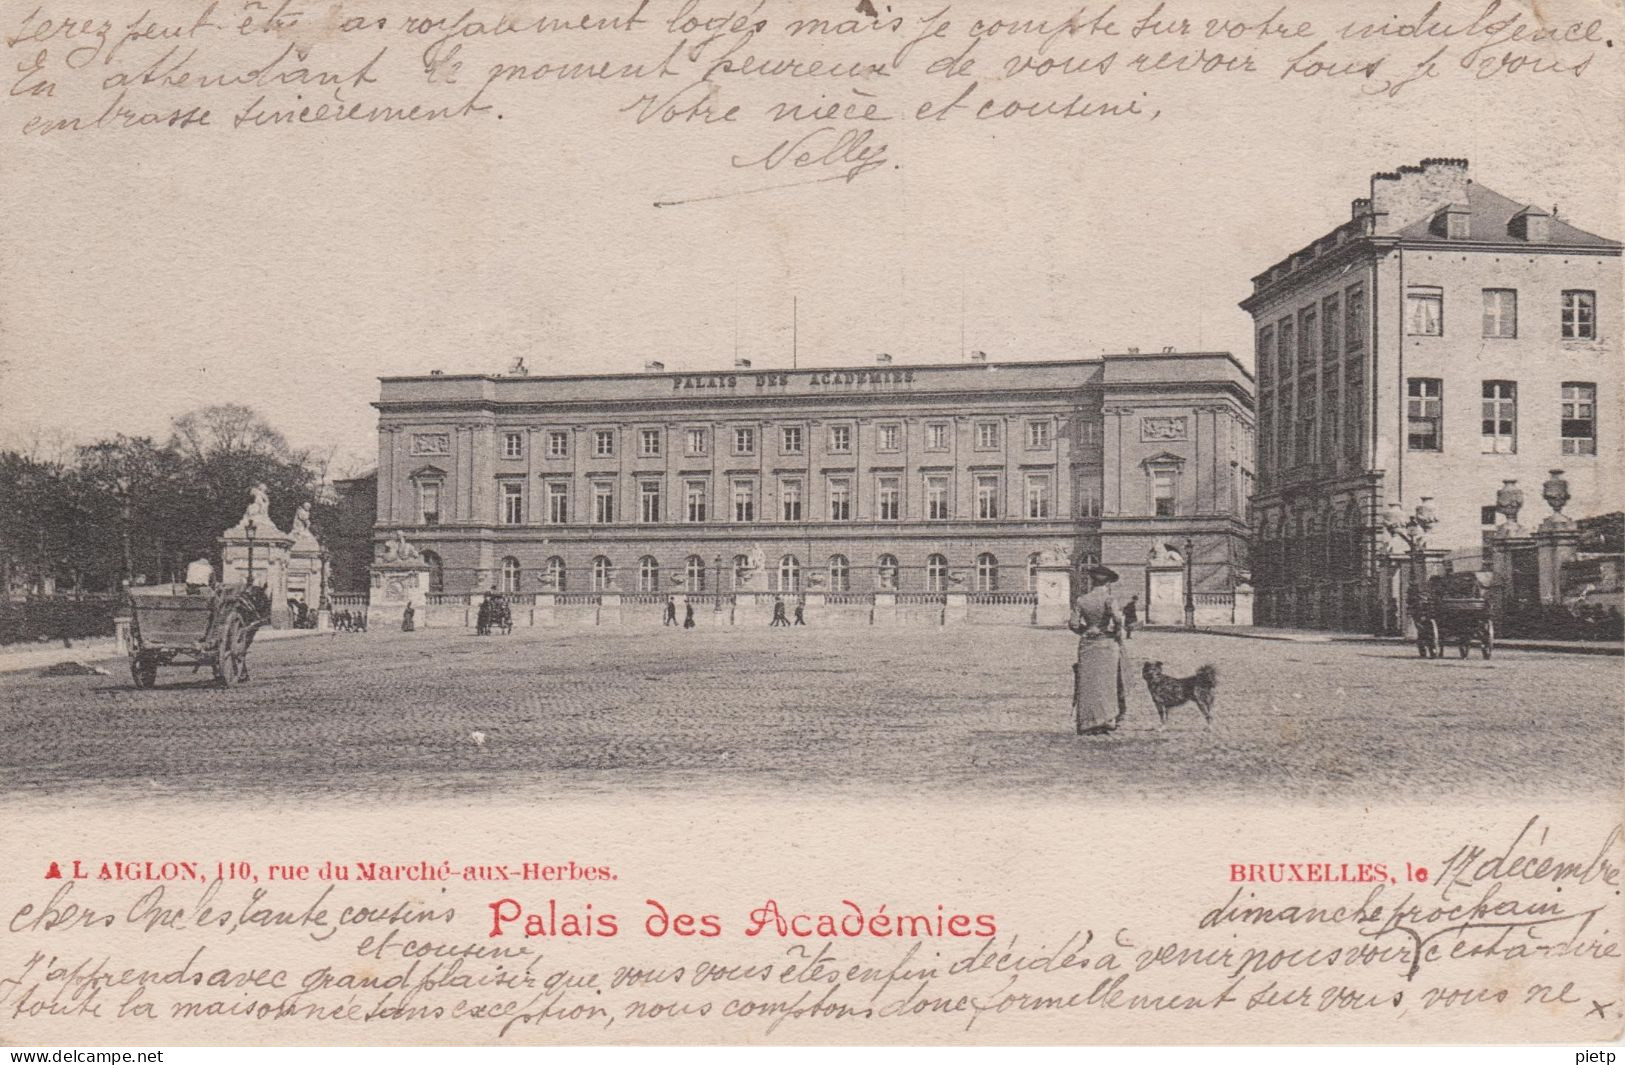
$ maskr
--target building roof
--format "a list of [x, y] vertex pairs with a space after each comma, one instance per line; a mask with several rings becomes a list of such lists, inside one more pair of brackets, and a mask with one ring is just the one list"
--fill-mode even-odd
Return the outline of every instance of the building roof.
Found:
[[[1542, 209], [1509, 198], [1483, 185], [1469, 180], [1467, 184], [1467, 208], [1470, 213], [1468, 237], [1449, 238], [1434, 231], [1432, 224], [1434, 212], [1407, 224], [1396, 234], [1403, 240], [1442, 243], [1478, 242], [1504, 244], [1510, 240], [1509, 227], [1512, 219], [1521, 213], [1546, 214]], [[1549, 235], [1544, 244], [1605, 248], [1621, 248], [1621, 243], [1580, 229], [1554, 215], [1549, 220]]]

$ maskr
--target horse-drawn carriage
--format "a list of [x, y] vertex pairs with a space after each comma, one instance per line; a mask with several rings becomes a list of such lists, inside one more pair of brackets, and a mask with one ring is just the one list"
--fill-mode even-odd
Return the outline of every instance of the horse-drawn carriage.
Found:
[[170, 587], [130, 589], [132, 623], [129, 655], [132, 675], [138, 688], [153, 687], [158, 666], [176, 665], [211, 666], [219, 684], [229, 687], [248, 680], [247, 655], [257, 630], [270, 620], [270, 600], [263, 587], [249, 585], [192, 591]]
[[1467, 571], [1432, 577], [1412, 601], [1411, 608], [1416, 630], [1416, 641], [1419, 654], [1426, 659], [1442, 657], [1446, 645], [1455, 643], [1462, 658], [1466, 658], [1475, 643], [1486, 660], [1491, 657], [1494, 641], [1494, 602], [1491, 593], [1492, 574], [1481, 571]]
[[476, 635], [485, 636], [499, 630], [505, 635], [511, 634], [513, 624], [511, 608], [505, 597], [494, 593], [486, 595], [479, 605], [476, 620]]

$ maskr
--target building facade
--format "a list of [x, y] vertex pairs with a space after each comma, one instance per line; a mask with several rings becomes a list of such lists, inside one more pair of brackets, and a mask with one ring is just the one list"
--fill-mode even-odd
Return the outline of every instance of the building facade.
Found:
[[752, 369], [746, 361], [716, 373], [669, 373], [653, 362], [643, 374], [594, 376], [438, 375], [381, 379], [375, 543], [403, 532], [429, 562], [430, 594], [457, 595], [495, 587], [513, 593], [653, 595], [727, 593], [746, 587], [782, 593], [1004, 594], [1029, 591], [1043, 553], [1111, 564], [1136, 589], [1153, 548], [1193, 546], [1193, 588], [1226, 592], [1244, 578], [1253, 432], [1252, 378], [1230, 355], [1165, 353], [1067, 361], [904, 366], [882, 361], [868, 368]]
[[1376, 630], [1393, 623], [1398, 545], [1385, 533], [1380, 514], [1393, 502], [1410, 511], [1427, 499], [1439, 517], [1426, 542], [1458, 567], [1475, 566], [1496, 523], [1496, 493], [1513, 480], [1535, 501], [1550, 470], [1563, 469], [1574, 496], [1568, 513], [1581, 517], [1618, 508], [1621, 496], [1620, 243], [1585, 231], [1529, 202], [1512, 199], [1472, 181], [1466, 159], [1430, 159], [1370, 178], [1370, 196], [1353, 201], [1351, 219], [1253, 279], [1253, 292], [1240, 306], [1254, 317], [1258, 387], [1258, 484], [1252, 513], [1258, 623]]

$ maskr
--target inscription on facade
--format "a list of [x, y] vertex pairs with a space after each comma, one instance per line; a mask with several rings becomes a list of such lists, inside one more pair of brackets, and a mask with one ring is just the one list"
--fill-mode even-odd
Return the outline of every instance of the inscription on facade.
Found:
[[777, 372], [742, 374], [709, 374], [676, 376], [672, 380], [674, 391], [706, 389], [737, 390], [741, 385], [761, 390], [801, 386], [813, 389], [846, 387], [852, 388], [910, 384], [914, 381], [914, 371], [910, 369], [898, 370], [826, 370], [797, 374]]
[[1182, 416], [1146, 416], [1141, 418], [1141, 441], [1184, 441], [1186, 437], [1186, 418]]

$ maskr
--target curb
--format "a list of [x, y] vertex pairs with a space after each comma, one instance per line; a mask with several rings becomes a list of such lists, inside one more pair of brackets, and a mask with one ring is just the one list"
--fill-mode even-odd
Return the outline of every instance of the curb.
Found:
[[[1397, 637], [1383, 637], [1342, 634], [1306, 634], [1255, 633], [1234, 629], [1196, 629], [1198, 634], [1265, 641], [1318, 644], [1410, 645], [1411, 641]], [[1495, 649], [1601, 656], [1625, 656], [1625, 645], [1613, 643], [1549, 643], [1525, 640], [1495, 640]]]

